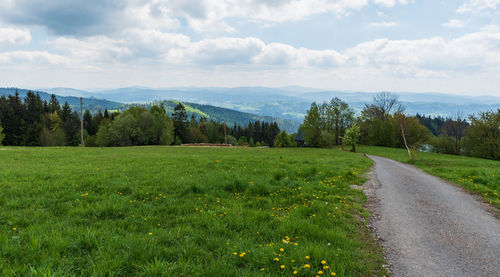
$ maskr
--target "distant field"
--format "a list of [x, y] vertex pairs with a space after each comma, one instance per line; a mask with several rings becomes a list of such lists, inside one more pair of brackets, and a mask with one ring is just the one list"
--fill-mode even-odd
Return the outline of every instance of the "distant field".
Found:
[[0, 275], [66, 276], [71, 275], [125, 276], [287, 276], [295, 273], [299, 276], [380, 276], [384, 274], [381, 250], [359, 219], [369, 215], [362, 207], [365, 197], [363, 193], [350, 188], [350, 184], [361, 184], [364, 180], [360, 176], [370, 168], [371, 162], [360, 155], [336, 150], [304, 149], [243, 149], [160, 147], [109, 148], [20, 148], [0, 147]]
[[[471, 192], [482, 196], [484, 200], [500, 209], [500, 198], [499, 194], [500, 188], [500, 161], [489, 160], [469, 157], [432, 153], [419, 152], [417, 155], [417, 160], [410, 163], [431, 174], [443, 178], [459, 185]], [[402, 162], [410, 162], [409, 158], [405, 149], [401, 149], [381, 147], [374, 147], [360, 146], [358, 152], [390, 158]]]

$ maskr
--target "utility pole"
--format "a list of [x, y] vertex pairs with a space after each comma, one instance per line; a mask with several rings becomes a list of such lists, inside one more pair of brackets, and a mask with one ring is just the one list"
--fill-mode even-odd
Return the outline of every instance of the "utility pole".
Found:
[[83, 128], [83, 120], [84, 122], [83, 113], [83, 97], [80, 97], [81, 111], [81, 146], [84, 147], [85, 147], [84, 137]]
[[224, 122], [224, 128], [225, 140], [225, 144], [227, 144], [227, 139], [226, 126], [226, 122]]

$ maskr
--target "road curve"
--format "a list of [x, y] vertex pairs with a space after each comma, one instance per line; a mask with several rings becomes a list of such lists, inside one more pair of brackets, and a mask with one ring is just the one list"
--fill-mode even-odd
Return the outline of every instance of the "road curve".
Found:
[[381, 239], [393, 276], [500, 276], [500, 221], [484, 209], [482, 205], [470, 195], [460, 189], [438, 178], [425, 173], [415, 167], [388, 159], [374, 156], [367, 156], [375, 162], [371, 184], [374, 188], [377, 203], [374, 207], [375, 220], [372, 225]]

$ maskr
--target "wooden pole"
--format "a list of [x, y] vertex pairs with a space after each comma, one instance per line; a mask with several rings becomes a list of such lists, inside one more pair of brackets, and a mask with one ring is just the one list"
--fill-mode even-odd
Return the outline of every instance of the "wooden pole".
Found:
[[225, 144], [227, 144], [227, 135], [226, 128], [226, 124], [224, 121], [224, 126], [225, 140]]
[[83, 120], [84, 122], [83, 113], [83, 97], [80, 97], [81, 111], [81, 146], [84, 147], [85, 147], [84, 137], [83, 128]]

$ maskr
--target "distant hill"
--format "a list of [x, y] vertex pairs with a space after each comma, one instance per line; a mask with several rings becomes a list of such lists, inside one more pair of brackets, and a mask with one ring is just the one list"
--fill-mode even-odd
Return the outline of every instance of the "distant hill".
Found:
[[[185, 102], [202, 104], [215, 106], [263, 116], [268, 116], [302, 122], [307, 110], [313, 101], [319, 102], [328, 101], [334, 97], [338, 97], [348, 103], [358, 112], [362, 109], [365, 104], [372, 101], [374, 93], [364, 92], [331, 91], [300, 87], [287, 87], [277, 88], [255, 87], [217, 88], [212, 87], [204, 88], [183, 87], [177, 88], [165, 88], [130, 87], [126, 88], [111, 89], [89, 92], [64, 88], [48, 89], [52, 91], [67, 94], [71, 93], [114, 101], [129, 103], [147, 103], [157, 100], [169, 100], [173, 99]], [[453, 116], [458, 112], [462, 112], [465, 116], [483, 111], [500, 109], [500, 97], [490, 96], [471, 96], [437, 93], [426, 93], [394, 92], [399, 96], [399, 100], [405, 105], [407, 114], [421, 114], [446, 117]]]
[[[83, 110], [90, 110], [91, 112], [104, 111], [105, 109], [112, 110], [117, 110], [123, 108], [125, 104], [112, 101], [90, 97], [91, 98], [84, 98], [83, 105]], [[63, 96], [55, 95], [62, 106], [66, 101], [70, 105], [72, 109], [80, 111], [80, 98], [72, 96]], [[29, 90], [24, 89], [8, 88], [0, 88], [0, 96], [14, 95], [16, 90], [18, 91], [21, 98], [24, 99], [24, 98]], [[50, 101], [51, 93], [41, 91], [37, 91], [31, 90], [35, 93], [38, 93], [43, 101]]]
[[[289, 133], [296, 132], [300, 124], [299, 122], [270, 116], [261, 116], [250, 113], [244, 112], [208, 105], [198, 104], [183, 102], [186, 108], [189, 118], [192, 114], [198, 119], [202, 117], [219, 122], [226, 122], [230, 128], [235, 124], [240, 125], [246, 125], [250, 122], [261, 121], [274, 122], [278, 123], [280, 129], [285, 130]], [[111, 111], [123, 109], [134, 105], [145, 106], [150, 106], [150, 104], [126, 104], [118, 102], [100, 99], [92, 97], [84, 97], [83, 102], [83, 108], [92, 112], [102, 111], [106, 109]], [[80, 98], [72, 96], [61, 96], [56, 94], [55, 91], [66, 94], [75, 92], [82, 96], [89, 95], [84, 91], [74, 90], [62, 88], [54, 89], [49, 93], [42, 91], [32, 91], [39, 94], [42, 100], [50, 100], [51, 94], [55, 94], [61, 104], [67, 101], [73, 110], [79, 111], [80, 107]], [[19, 92], [21, 98], [25, 97], [28, 90], [24, 89], [8, 88], [0, 88], [0, 96], [14, 95], [16, 90]], [[178, 102], [173, 100], [154, 101], [154, 98], [151, 102], [161, 103], [166, 109], [167, 114], [171, 115]]]
[[[260, 121], [273, 122], [277, 122], [280, 128], [288, 133], [296, 133], [301, 123], [295, 121], [269, 116], [261, 116], [249, 113], [242, 112], [224, 108], [207, 105], [183, 102], [182, 102], [186, 109], [189, 118], [192, 114], [198, 119], [202, 117], [219, 122], [226, 122], [229, 127], [231, 127], [235, 124], [240, 125], [246, 125], [250, 122]], [[173, 113], [175, 106], [180, 102], [172, 100], [165, 100], [155, 103], [161, 104], [169, 115]]]

